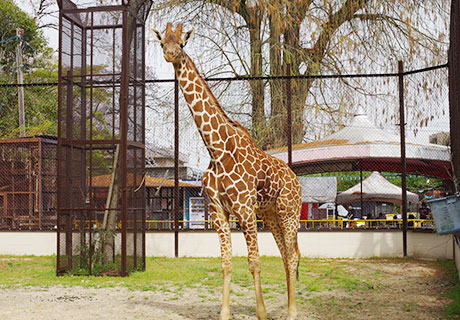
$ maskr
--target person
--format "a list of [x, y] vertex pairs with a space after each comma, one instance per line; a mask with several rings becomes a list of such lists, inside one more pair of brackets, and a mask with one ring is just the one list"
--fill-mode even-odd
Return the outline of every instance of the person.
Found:
[[354, 210], [352, 206], [350, 205], [348, 208], [348, 213], [347, 218], [350, 220], [354, 219]]
[[380, 213], [379, 214], [377, 218], [378, 221], [379, 219], [378, 224], [378, 226], [383, 227], [385, 226], [385, 221], [382, 220], [386, 220], [385, 217], [385, 216], [382, 212]]
[[[348, 207], [348, 211], [347, 218], [349, 220], [353, 220], [355, 215], [354, 212], [354, 210], [352, 206], [351, 205]], [[350, 221], [349, 223], [348, 221], [347, 227], [353, 227], [353, 223]]]

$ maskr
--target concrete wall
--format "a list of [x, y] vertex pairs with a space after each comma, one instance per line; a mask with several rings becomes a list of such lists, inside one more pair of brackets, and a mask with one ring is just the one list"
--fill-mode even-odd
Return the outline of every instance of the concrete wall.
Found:
[[57, 240], [56, 236], [56, 232], [33, 232], [19, 231], [17, 232], [0, 232], [0, 254], [21, 255], [51, 255], [56, 253], [56, 245]]
[[[398, 231], [344, 232], [299, 232], [299, 248], [303, 257], [336, 258], [399, 257], [403, 257], [402, 238], [402, 233]], [[50, 255], [56, 253], [56, 232], [22, 232], [0, 232], [0, 254], [25, 255]], [[408, 232], [408, 256], [425, 259], [453, 259], [453, 242], [451, 235], [441, 235], [429, 233]], [[216, 257], [220, 256], [220, 251], [218, 238], [216, 232], [195, 232], [180, 232], [179, 237], [179, 256], [191, 256], [202, 257], [211, 256]], [[159, 256], [174, 257], [174, 232], [148, 232], [146, 236], [146, 250], [147, 256]], [[259, 235], [260, 255], [279, 256], [279, 252], [271, 233], [262, 231]], [[247, 251], [244, 237], [241, 232], [232, 232], [233, 255], [238, 256], [247, 256]], [[457, 259], [460, 259], [460, 254], [456, 254]], [[456, 261], [460, 266], [460, 261]]]

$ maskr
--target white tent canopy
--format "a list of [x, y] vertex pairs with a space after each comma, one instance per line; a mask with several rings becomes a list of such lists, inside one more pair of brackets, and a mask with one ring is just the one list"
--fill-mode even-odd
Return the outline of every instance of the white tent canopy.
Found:
[[[379, 172], [375, 171], [372, 174], [362, 181], [362, 195], [363, 201], [370, 201], [387, 202], [401, 204], [402, 202], [402, 189], [386, 180]], [[352, 202], [356, 202], [361, 200], [361, 185], [359, 183], [349, 189], [337, 195], [337, 204], [344, 204]], [[417, 194], [407, 191], [407, 203], [417, 204], [419, 200]]]
[[[401, 159], [400, 136], [377, 127], [369, 120], [363, 109], [359, 108], [349, 125], [334, 133], [320, 140], [292, 146], [292, 163], [296, 174], [306, 174], [318, 172], [343, 171], [356, 171], [360, 168], [367, 171], [380, 170], [380, 171], [401, 172]], [[406, 137], [406, 172], [424, 175], [441, 177], [447, 179], [451, 178], [449, 171], [451, 167], [450, 158], [450, 152], [448, 147], [429, 143], [425, 144], [418, 143]], [[269, 151], [274, 156], [287, 162], [288, 156], [286, 147]]]

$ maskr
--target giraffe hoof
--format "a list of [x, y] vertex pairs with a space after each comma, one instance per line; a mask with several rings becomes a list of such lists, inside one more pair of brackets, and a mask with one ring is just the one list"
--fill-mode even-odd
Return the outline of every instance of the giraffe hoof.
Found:
[[221, 311], [220, 315], [219, 320], [230, 320], [230, 312], [228, 311]]
[[297, 311], [294, 307], [294, 310], [290, 310], [288, 313], [286, 320], [296, 320], [297, 318]]

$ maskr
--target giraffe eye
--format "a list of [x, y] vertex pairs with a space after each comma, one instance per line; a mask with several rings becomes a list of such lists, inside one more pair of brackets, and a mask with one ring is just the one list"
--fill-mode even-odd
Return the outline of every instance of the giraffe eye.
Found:
[[180, 48], [184, 48], [184, 44], [182, 42], [180, 45]]
[[165, 47], [164, 46], [164, 44], [162, 43], [160, 43], [161, 48]]

